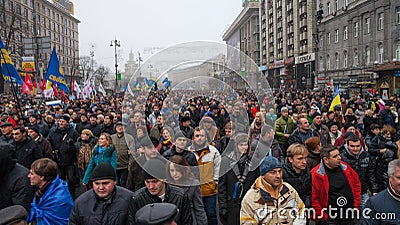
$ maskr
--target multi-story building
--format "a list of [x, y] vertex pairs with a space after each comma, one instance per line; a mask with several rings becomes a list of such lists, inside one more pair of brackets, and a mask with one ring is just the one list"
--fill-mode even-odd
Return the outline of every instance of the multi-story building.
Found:
[[262, 35], [263, 57], [263, 68], [266, 69], [267, 79], [274, 84], [284, 88], [309, 88], [313, 87], [314, 80], [315, 56], [315, 42], [313, 36], [316, 28], [315, 7], [315, 0], [263, 0], [263, 7], [261, 7], [261, 18], [263, 26]]
[[[228, 60], [227, 66], [230, 71], [231, 69], [232, 82], [234, 82], [234, 87], [243, 88], [244, 84], [239, 76], [246, 77], [249, 82], [255, 84], [258, 82], [256, 79], [259, 72], [257, 66], [255, 70], [254, 62], [258, 67], [261, 63], [260, 24], [260, 18], [259, 14], [260, 2], [257, 0], [247, 0], [243, 2], [243, 9], [235, 20], [225, 32], [223, 35], [223, 40], [226, 41], [227, 45], [233, 47], [233, 48], [228, 48], [227, 54]], [[246, 55], [240, 54], [234, 49], [235, 47]], [[248, 62], [248, 58], [252, 60], [253, 62]]]
[[342, 0], [319, 0], [319, 6], [323, 11], [323, 17], [318, 27], [319, 41], [317, 56], [318, 65], [317, 70], [318, 77], [333, 81], [334, 84], [340, 84], [344, 86], [360, 84], [364, 84], [368, 82], [374, 83], [377, 78], [377, 88], [389, 89], [390, 93], [399, 92], [399, 83], [394, 76], [400, 76], [400, 2], [389, 0], [360, 0], [356, 1]]
[[[74, 17], [74, 8], [73, 3], [67, 0], [0, 0], [0, 35], [17, 69], [21, 68], [20, 58], [23, 56], [32, 56], [37, 55], [37, 66], [36, 70], [40, 76], [45, 75], [49, 59], [50, 59], [52, 49], [55, 48], [66, 79], [70, 81], [73, 76], [78, 76], [79, 52], [78, 25], [80, 21]], [[34, 38], [31, 40], [39, 40], [45, 37], [49, 37], [50, 42], [46, 49], [41, 49], [40, 45], [32, 54], [24, 46], [24, 39], [29, 38]]]

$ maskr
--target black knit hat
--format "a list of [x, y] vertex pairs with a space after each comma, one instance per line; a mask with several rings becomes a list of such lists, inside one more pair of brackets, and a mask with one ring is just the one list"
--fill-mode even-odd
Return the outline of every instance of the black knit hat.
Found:
[[149, 179], [166, 179], [166, 164], [160, 159], [154, 158], [156, 159], [151, 159], [145, 162], [144, 166], [143, 167], [143, 176], [144, 180]]
[[60, 119], [62, 119], [68, 122], [70, 121], [70, 116], [67, 114], [62, 114], [64, 115], [60, 115]]
[[36, 133], [39, 134], [40, 133], [39, 128], [39, 126], [37, 125], [32, 125], [34, 126], [30, 126], [29, 125], [28, 130], [32, 130]]
[[102, 162], [95, 167], [92, 173], [90, 180], [93, 181], [99, 180], [108, 179], [116, 180], [116, 174], [115, 170], [111, 165], [110, 163]]
[[313, 119], [318, 116], [322, 116], [321, 115], [319, 112], [315, 112], [311, 117]]

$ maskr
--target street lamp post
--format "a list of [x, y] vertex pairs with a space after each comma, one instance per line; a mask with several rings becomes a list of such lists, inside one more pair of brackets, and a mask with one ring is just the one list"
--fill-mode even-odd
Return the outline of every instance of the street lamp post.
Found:
[[114, 47], [115, 57], [115, 84], [114, 93], [117, 93], [117, 88], [118, 72], [118, 64], [117, 51], [117, 47], [118, 47], [122, 46], [120, 45], [120, 41], [116, 39], [111, 41], [110, 47]]

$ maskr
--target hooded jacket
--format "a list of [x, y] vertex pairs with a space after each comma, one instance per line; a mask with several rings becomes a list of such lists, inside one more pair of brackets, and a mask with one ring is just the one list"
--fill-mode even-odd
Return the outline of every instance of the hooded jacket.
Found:
[[[263, 224], [282, 224], [285, 222], [293, 225], [306, 224], [306, 220], [304, 214], [304, 204], [295, 189], [289, 184], [283, 181], [278, 188], [274, 190], [269, 184], [265, 184], [266, 182], [261, 175], [254, 183], [251, 189], [246, 194], [242, 202], [240, 214], [240, 224], [250, 224], [254, 225]], [[299, 212], [294, 216], [288, 214], [293, 212]]]

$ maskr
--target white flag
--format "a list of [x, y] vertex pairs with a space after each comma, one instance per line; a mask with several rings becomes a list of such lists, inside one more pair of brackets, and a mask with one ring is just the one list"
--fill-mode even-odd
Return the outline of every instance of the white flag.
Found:
[[101, 94], [102, 93], [103, 96], [106, 96], [106, 92], [101, 83], [100, 84], [98, 90]]

